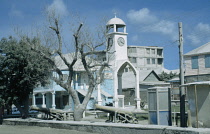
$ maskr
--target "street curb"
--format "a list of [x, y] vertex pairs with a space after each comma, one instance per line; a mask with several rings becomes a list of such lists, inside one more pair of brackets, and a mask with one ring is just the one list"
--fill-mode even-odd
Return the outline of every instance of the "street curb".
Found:
[[9, 119], [4, 119], [3, 124], [4, 125], [20, 125], [31, 126], [48, 127], [61, 129], [65, 129], [81, 131], [96, 133], [105, 134], [132, 134], [138, 133], [145, 134], [210, 134], [210, 129], [208, 128], [197, 128], [199, 129], [193, 128], [184, 128], [167, 126], [151, 125], [130, 124], [114, 123], [95, 122], [83, 121], [63, 121], [43, 120], [31, 118], [27, 119], [11, 118]]

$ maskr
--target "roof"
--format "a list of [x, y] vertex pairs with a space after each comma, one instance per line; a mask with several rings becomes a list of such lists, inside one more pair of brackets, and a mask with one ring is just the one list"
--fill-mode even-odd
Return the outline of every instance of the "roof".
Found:
[[121, 25], [126, 25], [124, 21], [121, 19], [116, 17], [111, 19], [107, 22], [106, 26], [107, 25], [112, 25], [116, 24]]
[[197, 55], [206, 53], [210, 53], [210, 42], [207, 43], [189, 52], [184, 55], [185, 56]]
[[161, 81], [147, 82], [143, 81], [139, 83], [142, 85], [144, 85], [157, 86], [157, 85], [160, 86], [161, 85], [162, 86], [166, 85], [170, 85], [170, 83], [166, 83], [162, 81]]
[[143, 46], [131, 45], [126, 46], [129, 48], [131, 47], [140, 48], [154, 48], [163, 49], [163, 47], [155, 46]]
[[[64, 62], [61, 58], [60, 56], [55, 56], [55, 62], [57, 67], [61, 70], [68, 70], [68, 68]], [[75, 69], [73, 70], [79, 71], [83, 71], [85, 70], [82, 63], [80, 56], [78, 54], [78, 59], [73, 67]], [[66, 53], [68, 54], [63, 54], [63, 55], [70, 64], [73, 60], [73, 56], [74, 58], [75, 53]], [[92, 62], [93, 64], [97, 62], [97, 61], [94, 60], [89, 58], [86, 58], [87, 62]]]
[[[81, 95], [86, 96], [87, 92], [87, 91], [82, 89], [78, 89], [77, 92], [79, 92]], [[93, 94], [92, 93], [91, 98], [94, 98]]]
[[210, 85], [210, 81], [200, 81], [202, 82], [197, 82], [189, 83], [181, 85], [181, 86], [185, 86], [196, 85]]
[[148, 76], [151, 72], [152, 73], [153, 70], [139, 70], [139, 79], [140, 81], [144, 81]]
[[166, 82], [180, 82], [180, 78], [179, 77], [175, 77], [171, 79]]
[[112, 95], [105, 91], [101, 89], [101, 94], [107, 97], [114, 97]]
[[[145, 81], [150, 74], [153, 73], [154, 73], [156, 77], [158, 77], [157, 79], [159, 80], [159, 79], [158, 75], [156, 74], [154, 70], [139, 70], [139, 81], [141, 85], [167, 85], [170, 83], [166, 83], [162, 81], [149, 81]], [[123, 73], [122, 82], [122, 88], [124, 89], [131, 88], [135, 88], [135, 74], [134, 76], [133, 72], [125, 72], [127, 73]]]

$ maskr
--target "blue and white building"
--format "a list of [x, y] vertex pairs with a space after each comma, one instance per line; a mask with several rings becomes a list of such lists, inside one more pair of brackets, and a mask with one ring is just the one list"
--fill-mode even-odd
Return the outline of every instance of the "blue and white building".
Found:
[[[99, 58], [103, 60], [109, 60], [110, 68], [105, 70], [104, 79], [103, 83], [99, 84], [94, 91], [88, 104], [87, 109], [94, 109], [94, 104], [104, 105], [109, 102], [113, 103], [115, 107], [123, 107], [126, 105], [134, 105], [138, 109], [140, 109], [140, 102], [143, 97], [146, 102], [146, 93], [147, 89], [156, 86], [169, 86], [165, 82], [161, 82], [157, 74], [159, 74], [163, 71], [165, 71], [163, 67], [163, 48], [161, 47], [132, 46], [128, 46], [127, 40], [126, 25], [124, 21], [119, 18], [115, 17], [109, 20], [106, 25], [107, 33], [106, 37], [107, 39], [107, 45], [111, 45], [110, 52], [100, 56]], [[71, 97], [67, 93], [66, 91], [54, 82], [52, 81], [48, 87], [40, 87], [35, 89], [33, 93], [32, 99], [33, 105], [38, 105], [43, 107], [63, 109], [73, 109], [74, 107]], [[71, 86], [77, 91], [80, 99], [82, 100], [87, 93], [88, 87], [88, 78], [81, 62], [82, 61], [78, 61], [74, 67], [75, 72], [73, 82]], [[67, 68], [60, 58], [61, 57], [55, 57], [56, 62], [57, 60], [57, 65], [62, 71], [64, 75], [68, 75]], [[66, 60], [72, 61], [72, 54], [67, 54], [63, 55], [68, 59]], [[143, 96], [140, 94], [143, 93]]]

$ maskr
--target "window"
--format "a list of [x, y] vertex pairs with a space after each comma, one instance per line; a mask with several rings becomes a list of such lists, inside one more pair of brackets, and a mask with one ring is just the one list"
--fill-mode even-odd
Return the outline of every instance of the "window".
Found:
[[193, 56], [191, 59], [192, 65], [192, 69], [198, 69], [198, 56]]
[[162, 58], [158, 58], [157, 61], [158, 65], [162, 65], [163, 61], [163, 59]]
[[151, 49], [151, 52], [154, 56], [155, 54], [155, 49]]
[[152, 64], [155, 64], [155, 59], [153, 57], [152, 62]]
[[131, 61], [129, 62], [133, 63], [137, 63], [136, 57], [132, 57], [128, 59]]
[[68, 79], [68, 75], [67, 74], [63, 74], [63, 81], [67, 81]]
[[150, 59], [148, 57], [147, 62], [147, 64], [150, 64]]
[[146, 49], [146, 53], [149, 54], [150, 54], [150, 49]]
[[128, 72], [129, 70], [129, 68], [125, 68], [124, 71], [124, 72]]
[[210, 54], [206, 55], [205, 56], [205, 68], [210, 68]]
[[128, 52], [131, 53], [137, 53], [137, 51], [135, 47], [130, 47], [132, 48], [128, 48]]
[[158, 56], [162, 56], [162, 49], [157, 49], [157, 54]]

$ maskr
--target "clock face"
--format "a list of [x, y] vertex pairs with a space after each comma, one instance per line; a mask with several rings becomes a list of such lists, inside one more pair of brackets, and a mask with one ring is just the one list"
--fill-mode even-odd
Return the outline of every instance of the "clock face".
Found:
[[123, 46], [125, 43], [125, 42], [124, 38], [120, 37], [119, 37], [117, 41], [119, 46]]

